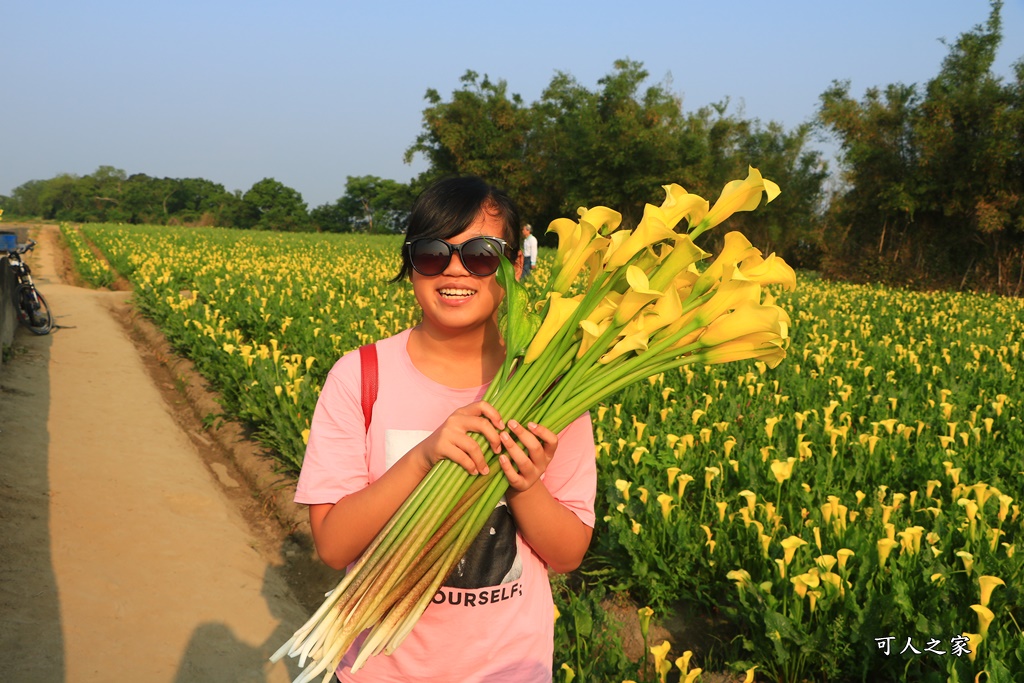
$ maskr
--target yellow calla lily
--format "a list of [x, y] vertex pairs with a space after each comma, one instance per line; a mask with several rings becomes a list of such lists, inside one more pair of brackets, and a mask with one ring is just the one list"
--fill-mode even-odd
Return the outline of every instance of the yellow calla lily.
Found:
[[658, 672], [660, 683], [665, 683], [667, 674], [671, 669], [671, 663], [667, 661], [667, 657], [670, 650], [670, 643], [666, 640], [660, 645], [648, 648], [654, 657], [654, 669]]
[[624, 296], [624, 293], [610, 292], [595, 307], [588, 316], [586, 320], [596, 323], [611, 319], [618, 308]]
[[981, 592], [980, 602], [983, 607], [988, 607], [994, 589], [999, 586], [1005, 586], [1005, 582], [1001, 579], [994, 576], [984, 575], [979, 577], [979, 581]]
[[[668, 486], [671, 487], [674, 485], [676, 478], [682, 470], [677, 467], [670, 467], [666, 469], [668, 479]], [[669, 444], [671, 448], [674, 445], [670, 439]], [[668, 436], [674, 436], [673, 434]], [[678, 440], [678, 437], [675, 439]]]
[[780, 542], [784, 550], [784, 556], [783, 561], [787, 567], [791, 562], [794, 556], [796, 549], [807, 544], [808, 542], [799, 537], [794, 535], [795, 536], [790, 536]]
[[693, 651], [687, 650], [680, 657], [675, 660], [676, 667], [681, 671], [683, 675], [686, 675], [689, 669], [689, 663], [693, 655]]
[[651, 288], [646, 274], [638, 266], [628, 266], [626, 276], [629, 286], [613, 318], [615, 325], [625, 325], [635, 317], [643, 307], [655, 299], [664, 296], [662, 292]]
[[647, 606], [638, 609], [639, 626], [641, 631], [641, 635], [646, 639], [648, 632], [651, 619], [654, 614], [653, 609]]
[[752, 211], [761, 203], [762, 193], [767, 194], [767, 201], [770, 202], [776, 198], [780, 192], [778, 185], [771, 181], [763, 178], [758, 170], [752, 167], [748, 167], [748, 177], [742, 180], [735, 180], [726, 184], [719, 198], [709, 212], [700, 219], [694, 231], [695, 236], [710, 228], [716, 226], [736, 212], [747, 211]]
[[656, 271], [651, 277], [651, 285], [653, 289], [663, 290], [672, 283], [681, 274], [698, 261], [711, 255], [695, 245], [688, 234], [675, 234], [674, 244], [663, 247], [661, 261]]
[[588, 223], [595, 227], [600, 235], [607, 236], [615, 232], [620, 227], [622, 216], [619, 212], [607, 207], [601, 206], [590, 208], [579, 207], [578, 213], [580, 220]]
[[773, 253], [766, 258], [762, 258], [760, 254], [751, 255], [742, 261], [732, 272], [732, 278], [752, 281], [762, 285], [781, 284], [788, 291], [794, 290], [796, 286], [796, 273], [782, 258]]
[[834, 567], [837, 561], [837, 557], [826, 554], [815, 559], [816, 564], [827, 573], [830, 573], [832, 568]]
[[688, 218], [693, 214], [706, 215], [710, 205], [708, 201], [697, 195], [689, 193], [683, 188], [677, 184], [671, 184], [662, 186], [666, 193], [666, 197], [660, 208], [662, 220], [668, 228], [674, 228], [681, 219]]
[[582, 231], [578, 222], [567, 218], [559, 218], [552, 221], [549, 225], [546, 232], [550, 233], [553, 232], [558, 236], [558, 243], [556, 255], [556, 264], [560, 266], [566, 264], [571, 250], [578, 240], [578, 236]]
[[788, 325], [785, 311], [775, 306], [756, 305], [744, 300], [731, 312], [721, 315], [712, 321], [698, 340], [703, 346], [712, 347], [734, 339], [762, 332], [771, 332], [780, 338], [785, 338], [788, 332]]
[[676, 238], [675, 232], [665, 225], [659, 216], [660, 210], [648, 204], [641, 222], [621, 243], [612, 242], [605, 256], [604, 263], [605, 269], [610, 272], [616, 270], [627, 263], [638, 253], [647, 247], [662, 241]]
[[690, 316], [702, 326], [709, 324], [728, 311], [734, 310], [744, 303], [759, 304], [761, 297], [761, 287], [754, 282], [731, 280], [721, 284], [711, 297], [705, 302], [693, 310]]
[[969, 606], [974, 610], [978, 616], [979, 630], [980, 634], [984, 637], [987, 633], [990, 625], [994, 618], [994, 614], [988, 607], [978, 604]]
[[588, 320], [581, 321], [580, 326], [583, 332], [583, 335], [580, 347], [576, 355], [577, 358], [582, 358], [604, 332], [610, 327], [612, 323], [610, 319], [606, 319], [599, 323], [595, 323]]
[[549, 296], [549, 310], [526, 352], [524, 359], [524, 363], [530, 363], [539, 358], [544, 349], [549, 345], [557, 333], [561, 331], [565, 323], [575, 312], [580, 303], [580, 297], [566, 298], [557, 292], [551, 292]]
[[605, 354], [599, 359], [599, 363], [604, 364], [608, 364], [619, 357], [632, 351], [642, 351], [647, 349], [650, 335], [646, 332], [640, 331], [623, 338], [614, 345], [609, 352]]
[[697, 296], [704, 294], [717, 282], [722, 279], [727, 269], [732, 272], [738, 264], [752, 256], [759, 255], [760, 251], [754, 247], [745, 236], [738, 232], [734, 231], [726, 234], [723, 249], [702, 274], [694, 285], [694, 291]]
[[683, 474], [677, 479], [678, 487], [678, 497], [682, 499], [685, 489], [688, 483], [694, 481], [694, 476], [687, 474]]
[[662, 329], [668, 327], [677, 322], [682, 314], [682, 304], [676, 291], [670, 289], [660, 297], [648, 308], [633, 318], [621, 331], [620, 335], [625, 337], [642, 331], [650, 337]]
[[894, 547], [898, 545], [897, 541], [887, 538], [886, 537], [877, 541], [877, 549], [879, 557], [880, 567], [884, 567], [887, 559]]
[[751, 577], [748, 571], [744, 569], [739, 569], [737, 570], [733, 570], [727, 573], [726, 578], [735, 581], [738, 588], [743, 589], [746, 585], [751, 583]]
[[580, 272], [590, 256], [596, 251], [607, 247], [609, 239], [598, 234], [598, 228], [608, 217], [608, 212], [615, 213], [605, 207], [597, 207], [593, 209], [585, 210], [579, 221], [575, 223], [566, 219], [557, 219], [550, 224], [548, 231], [559, 235], [559, 243], [551, 290], [564, 294]]
[[978, 652], [978, 648], [983, 638], [982, 634], [968, 633], [965, 632], [961, 635], [969, 640], [967, 641], [968, 658], [970, 662], [974, 662]]
[[693, 355], [699, 361], [709, 365], [751, 359], [759, 359], [771, 368], [775, 368], [786, 356], [786, 351], [782, 344], [782, 340], [772, 332], [762, 332], [735, 339], [716, 346], [705, 349]]
[[668, 520], [672, 508], [674, 504], [672, 496], [663, 493], [658, 495], [657, 500], [661, 508], [662, 515], [665, 520]]
[[971, 575], [974, 562], [974, 557], [970, 552], [964, 551], [955, 552], [956, 556], [960, 557], [964, 565], [967, 576]]
[[795, 457], [789, 457], [785, 462], [774, 459], [770, 466], [773, 475], [779, 484], [780, 484], [789, 479], [792, 475], [793, 467], [797, 460]]

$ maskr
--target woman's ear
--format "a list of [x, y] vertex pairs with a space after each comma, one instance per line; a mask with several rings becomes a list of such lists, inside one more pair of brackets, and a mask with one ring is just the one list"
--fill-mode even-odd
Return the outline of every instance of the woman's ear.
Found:
[[514, 263], [514, 271], [516, 280], [519, 281], [521, 280], [522, 273], [524, 265], [524, 256], [522, 251], [520, 250]]

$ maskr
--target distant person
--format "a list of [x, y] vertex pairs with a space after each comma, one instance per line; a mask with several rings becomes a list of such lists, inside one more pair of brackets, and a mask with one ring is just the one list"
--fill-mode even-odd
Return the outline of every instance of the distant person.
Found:
[[532, 227], [528, 224], [522, 228], [523, 242], [522, 252], [524, 260], [523, 264], [522, 279], [526, 279], [530, 274], [536, 264], [538, 255], [538, 245], [537, 238], [532, 235]]

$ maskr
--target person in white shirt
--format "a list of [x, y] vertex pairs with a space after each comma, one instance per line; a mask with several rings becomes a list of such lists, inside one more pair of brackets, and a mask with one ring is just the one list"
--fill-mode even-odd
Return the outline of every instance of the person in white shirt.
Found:
[[536, 264], [538, 255], [538, 242], [536, 237], [532, 235], [532, 227], [528, 224], [523, 227], [522, 233], [524, 237], [522, 251], [524, 262], [521, 279], [526, 279]]

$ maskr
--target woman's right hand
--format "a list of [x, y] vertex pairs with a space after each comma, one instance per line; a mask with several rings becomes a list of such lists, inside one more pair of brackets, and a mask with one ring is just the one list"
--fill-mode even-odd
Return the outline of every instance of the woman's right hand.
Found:
[[505, 426], [498, 411], [491, 405], [483, 400], [460, 408], [450, 415], [440, 427], [416, 447], [423, 464], [427, 471], [440, 460], [447, 459], [459, 465], [472, 475], [488, 474], [489, 469], [480, 446], [471, 436], [470, 432], [480, 433], [486, 438], [495, 454], [502, 452], [499, 433]]

